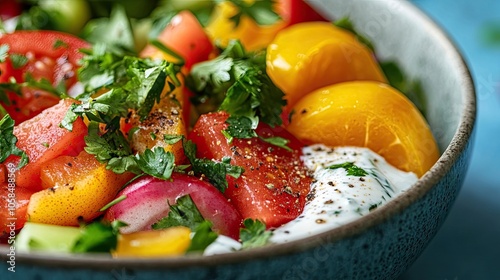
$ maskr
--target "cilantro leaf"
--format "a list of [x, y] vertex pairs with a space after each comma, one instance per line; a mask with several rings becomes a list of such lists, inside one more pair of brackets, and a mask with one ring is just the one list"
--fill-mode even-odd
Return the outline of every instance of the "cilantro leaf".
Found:
[[10, 155], [20, 156], [21, 160], [18, 166], [20, 168], [28, 163], [28, 157], [26, 153], [18, 148], [16, 145], [18, 139], [13, 133], [15, 123], [13, 119], [8, 115], [3, 116], [0, 122], [0, 163], [5, 161]]
[[[88, 50], [83, 59], [83, 64], [79, 71], [79, 78], [85, 88], [85, 93], [77, 98], [83, 102], [76, 107], [72, 109], [74, 113], [81, 116], [85, 115], [90, 119], [107, 124], [116, 117], [126, 117], [130, 110], [135, 110], [142, 120], [146, 118], [153, 107], [159, 100], [168, 79], [168, 92], [172, 91], [181, 84], [176, 75], [180, 72], [180, 67], [166, 61], [146, 59], [126, 55], [111, 51], [101, 44], [97, 44], [92, 50]], [[103, 89], [108, 90], [94, 99], [92, 95]]]
[[346, 163], [339, 164], [335, 164], [328, 167], [326, 168], [329, 169], [334, 169], [343, 168], [347, 171], [347, 175], [350, 176], [359, 176], [359, 177], [368, 175], [368, 173], [363, 169], [353, 164], [353, 162], [344, 162]]
[[179, 141], [181, 141], [184, 137], [183, 135], [171, 134], [167, 135], [166, 133], [163, 137], [163, 141], [164, 140], [166, 144], [168, 144], [172, 145], [178, 142]]
[[212, 243], [218, 238], [218, 234], [211, 230], [212, 223], [206, 220], [198, 225], [192, 238], [191, 243], [186, 252], [202, 252]]
[[152, 225], [152, 229], [156, 230], [168, 228], [170, 227], [181, 226], [189, 227], [193, 232], [205, 220], [194, 203], [189, 195], [185, 195], [180, 197], [179, 197], [174, 205], [170, 205], [170, 210], [167, 217], [162, 218], [156, 223]]
[[230, 128], [225, 132], [228, 137], [241, 137], [245, 138], [255, 135], [248, 130], [256, 128], [259, 120], [273, 126], [282, 124], [281, 116], [282, 108], [286, 103], [283, 92], [275, 86], [265, 71], [265, 52], [247, 53], [241, 43], [237, 40], [232, 40], [220, 55], [212, 60], [196, 64], [186, 79], [186, 84], [195, 94], [193, 101], [202, 114], [206, 110], [223, 110], [230, 114]]
[[280, 147], [288, 151], [292, 151], [292, 149], [286, 145], [290, 142], [290, 140], [280, 137], [268, 137], [270, 138], [259, 137], [261, 140], [276, 146], [279, 147]]
[[226, 121], [229, 125], [226, 130], [223, 131], [223, 134], [228, 138], [228, 142], [231, 142], [233, 137], [236, 138], [250, 138], [257, 137], [257, 133], [255, 131], [258, 123], [258, 119], [256, 118], [251, 119], [247, 117], [241, 116], [240, 117], [234, 116], [230, 116]]
[[120, 221], [116, 220], [110, 224], [104, 223], [97, 221], [82, 227], [82, 235], [76, 242], [71, 251], [75, 253], [94, 252], [109, 252], [115, 249], [117, 245], [117, 240], [119, 232], [120, 227], [126, 226], [126, 224]]
[[265, 224], [259, 220], [245, 219], [243, 223], [245, 227], [240, 229], [240, 237], [242, 244], [242, 249], [256, 248], [267, 244], [269, 239], [272, 235], [272, 231], [268, 231]]
[[241, 0], [229, 0], [233, 4], [238, 8], [238, 12], [229, 19], [234, 22], [236, 28], [239, 24], [243, 15], [244, 15], [250, 18], [258, 24], [261, 25], [270, 25], [282, 18], [274, 10], [274, 6], [276, 1], [272, 0], [249, 1]]
[[21, 68], [27, 64], [28, 60], [28, 59], [25, 55], [12, 53], [11, 55], [10, 53], [10, 59], [12, 63], [12, 65], [14, 69], [18, 69]]
[[201, 159], [196, 157], [196, 151], [197, 147], [192, 141], [188, 140], [188, 141], [183, 142], [184, 151], [186, 156], [191, 163], [193, 171], [197, 174], [203, 175], [208, 178], [209, 182], [222, 192], [225, 192], [228, 186], [226, 175], [233, 176], [231, 177], [238, 178], [244, 172], [243, 168], [238, 166], [234, 166], [230, 164], [230, 157], [224, 157], [222, 161], [218, 162], [214, 160], [206, 159]]
[[146, 149], [143, 154], [136, 155], [138, 165], [140, 169], [146, 173], [158, 178], [163, 179], [169, 179], [174, 169], [174, 163], [175, 159], [173, 154], [171, 152], [167, 152], [161, 147], [156, 147], [152, 150]]
[[106, 162], [113, 158], [122, 157], [126, 156], [131, 155], [132, 151], [128, 143], [122, 133], [118, 130], [111, 131], [113, 130], [108, 131], [101, 135], [99, 125], [96, 121], [90, 121], [88, 128], [88, 135], [84, 139], [86, 143], [85, 151], [96, 156], [97, 159], [101, 162]]

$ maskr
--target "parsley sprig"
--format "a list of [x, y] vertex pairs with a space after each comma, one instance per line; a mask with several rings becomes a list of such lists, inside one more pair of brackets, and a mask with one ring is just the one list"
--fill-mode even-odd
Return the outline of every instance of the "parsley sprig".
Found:
[[8, 115], [4, 115], [0, 121], [0, 163], [5, 161], [10, 155], [20, 156], [21, 160], [18, 165], [18, 168], [20, 168], [28, 163], [28, 157], [25, 152], [19, 149], [16, 145], [17, 141], [17, 137], [13, 133], [15, 123], [13, 119]]
[[230, 116], [227, 121], [230, 125], [224, 132], [229, 141], [232, 137], [239, 138], [249, 138], [256, 137], [255, 129], [260, 121], [264, 122], [272, 126], [282, 125], [281, 114], [282, 108], [286, 103], [283, 92], [272, 82], [265, 70], [265, 52], [247, 53], [239, 40], [233, 40], [216, 59], [195, 65], [186, 80], [186, 84], [196, 95], [193, 100], [194, 104], [201, 105], [208, 107], [208, 111], [216, 109], [228, 112]]
[[183, 142], [184, 151], [186, 156], [191, 163], [192, 169], [196, 174], [205, 176], [219, 191], [224, 192], [228, 187], [228, 183], [226, 178], [226, 174], [235, 178], [239, 178], [244, 171], [242, 167], [231, 165], [230, 162], [231, 159], [228, 157], [223, 158], [221, 162], [213, 160], [198, 158], [196, 157], [196, 153], [197, 147], [192, 141], [188, 140]]
[[78, 253], [91, 252], [109, 252], [112, 250], [116, 249], [117, 243], [118, 241], [119, 229], [127, 225], [119, 220], [115, 220], [114, 222], [108, 223], [97, 221], [91, 223], [87, 225], [84, 225], [80, 228], [82, 229], [82, 233], [81, 237], [77, 240], [72, 249], [72, 252]]
[[154, 105], [160, 101], [165, 87], [168, 89], [166, 95], [181, 84], [176, 75], [180, 73], [180, 66], [166, 61], [146, 59], [130, 56], [125, 52], [117, 51], [116, 47], [110, 48], [103, 44], [97, 44], [90, 50], [86, 50], [82, 65], [78, 73], [85, 90], [78, 98], [80, 102], [73, 104], [60, 125], [70, 131], [74, 121], [79, 117], [86, 117], [89, 121], [88, 134], [85, 138], [87, 152], [96, 156], [99, 161], [107, 163], [107, 168], [117, 173], [122, 173], [128, 171], [138, 174], [144, 173], [163, 179], [168, 179], [175, 168], [175, 160], [173, 154], [160, 147], [148, 149], [142, 154], [134, 154], [127, 139], [120, 129], [120, 120], [126, 117], [132, 110], [143, 120], [148, 116]]
[[261, 247], [267, 244], [269, 240], [272, 235], [272, 231], [266, 230], [266, 225], [259, 220], [245, 219], [243, 223], [245, 227], [240, 229], [240, 239], [242, 243], [242, 249], [245, 249]]
[[167, 216], [151, 226], [154, 230], [158, 230], [178, 226], [182, 226], [189, 227], [194, 233], [191, 244], [187, 251], [190, 252], [202, 251], [218, 237], [217, 233], [213, 232], [211, 228], [212, 224], [210, 221], [204, 219], [203, 217], [189, 195], [185, 195], [177, 199], [176, 204], [170, 206], [170, 210]]

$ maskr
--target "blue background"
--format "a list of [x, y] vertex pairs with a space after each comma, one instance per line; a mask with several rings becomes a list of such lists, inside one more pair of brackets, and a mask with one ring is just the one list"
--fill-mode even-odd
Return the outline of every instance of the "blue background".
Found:
[[[461, 192], [447, 220], [437, 235], [421, 256], [399, 280], [428, 279], [451, 280], [474, 279], [500, 279], [500, 78], [500, 1], [490, 0], [415, 0], [412, 1], [444, 29], [462, 52], [473, 75], [478, 101], [478, 117], [476, 125], [476, 139], [471, 164]], [[496, 31], [497, 42], [491, 40]]]

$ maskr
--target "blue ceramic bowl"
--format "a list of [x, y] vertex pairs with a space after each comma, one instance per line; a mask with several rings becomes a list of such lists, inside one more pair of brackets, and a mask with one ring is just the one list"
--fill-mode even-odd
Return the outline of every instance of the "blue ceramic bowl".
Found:
[[428, 103], [427, 117], [443, 154], [437, 163], [413, 186], [403, 195], [359, 220], [317, 236], [298, 241], [251, 250], [207, 257], [185, 257], [147, 260], [143, 259], [115, 259], [102, 255], [46, 255], [38, 253], [15, 255], [16, 273], [7, 272], [8, 248], [0, 247], [0, 273], [2, 279], [213, 279], [254, 279], [258, 278], [291, 279], [392, 279], [403, 273], [421, 253], [439, 229], [446, 217], [461, 187], [467, 168], [470, 156], [476, 107], [473, 83], [467, 68], [460, 54], [443, 32], [419, 10], [407, 2], [399, 1], [365, 0], [354, 1], [336, 0], [315, 0], [311, 2], [327, 16], [333, 18], [349, 15], [358, 29], [374, 41], [380, 59], [396, 59], [409, 75], [422, 81]]

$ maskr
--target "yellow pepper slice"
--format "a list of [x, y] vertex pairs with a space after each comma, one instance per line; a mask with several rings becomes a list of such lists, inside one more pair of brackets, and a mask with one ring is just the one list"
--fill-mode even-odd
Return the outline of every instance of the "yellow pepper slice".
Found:
[[117, 249], [111, 254], [115, 257], [157, 257], [181, 255], [185, 253], [191, 243], [190, 236], [191, 232], [189, 228], [181, 226], [173, 227], [162, 230], [143, 231], [129, 234], [125, 234], [119, 235], [118, 240]]
[[386, 79], [370, 49], [358, 41], [352, 33], [326, 22], [310, 22], [296, 24], [281, 31], [267, 48], [267, 73], [273, 81], [285, 94], [289, 108], [303, 96], [316, 89], [336, 83], [357, 80], [369, 80], [386, 82]]
[[221, 3], [217, 4], [212, 15], [211, 19], [206, 28], [207, 33], [215, 43], [217, 43], [223, 47], [227, 46], [228, 42], [233, 39], [239, 39], [247, 51], [253, 51], [263, 49], [271, 42], [279, 31], [287, 26], [289, 24], [283, 20], [281, 20], [271, 25], [259, 25], [252, 19], [247, 16], [243, 15], [237, 27], [230, 19], [232, 17], [238, 12], [237, 7], [228, 1], [226, 1]]
[[356, 146], [367, 147], [384, 157], [388, 162], [400, 169], [413, 172], [420, 177], [436, 162], [440, 154], [434, 137], [426, 121], [415, 106], [400, 92], [386, 84], [369, 81], [356, 81], [336, 84], [319, 89], [300, 99], [293, 108], [291, 122], [287, 128], [294, 136], [307, 143], [322, 143], [329, 146]]

